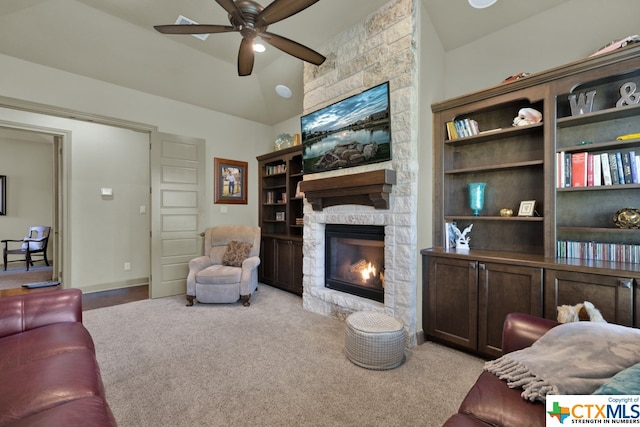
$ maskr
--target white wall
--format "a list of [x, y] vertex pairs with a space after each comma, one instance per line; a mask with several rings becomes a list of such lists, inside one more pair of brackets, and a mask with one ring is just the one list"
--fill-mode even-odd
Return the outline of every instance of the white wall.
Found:
[[449, 98], [496, 85], [509, 76], [522, 72], [539, 72], [585, 58], [597, 50], [608, 42], [639, 33], [638, 18], [640, 14], [640, 2], [633, 0], [572, 0], [545, 12], [528, 18], [517, 24], [506, 28], [454, 50], [447, 52], [445, 62], [446, 77], [444, 98]]
[[[4, 72], [0, 83], [0, 96], [47, 105], [67, 110], [143, 124], [163, 132], [206, 139], [207, 172], [205, 201], [207, 224], [212, 225], [231, 223], [257, 225], [257, 156], [273, 150], [271, 127], [186, 104], [31, 63], [0, 54], [0, 66]], [[107, 139], [93, 142], [91, 130], [73, 148], [71, 178], [73, 184], [70, 199], [77, 201], [73, 213], [74, 233], [67, 247], [71, 248], [74, 267], [72, 282], [64, 285], [85, 288], [90, 281], [94, 290], [100, 289], [100, 284], [111, 287], [114, 280], [119, 282], [124, 264], [112, 254], [112, 247], [97, 246], [90, 259], [78, 259], [79, 251], [87, 250], [82, 235], [94, 232], [90, 224], [112, 214], [104, 211], [105, 203], [84, 203], [86, 197], [80, 193], [88, 181], [93, 184], [85, 190], [92, 195], [96, 194], [93, 185], [100, 186], [120, 173], [122, 167], [110, 162], [117, 160], [109, 156], [102, 158], [94, 149], [108, 143]], [[227, 205], [229, 214], [221, 214], [219, 206], [213, 205], [213, 157], [244, 161], [248, 162], [248, 205]], [[77, 134], [88, 123], [71, 120], [63, 124], [44, 121], [38, 125], [71, 130]], [[136, 159], [138, 164], [144, 160], [126, 146], [112, 152], [114, 157]], [[10, 117], [8, 111], [0, 111], [0, 120], [21, 121], [22, 117]], [[128, 219], [119, 217], [118, 227], [125, 229], [131, 225]], [[129, 207], [138, 212], [140, 202], [133, 199]], [[101, 270], [118, 272], [106, 276]], [[101, 262], [100, 273], [93, 266]], [[100, 166], [104, 159], [108, 166]], [[134, 276], [126, 276], [124, 281], [129, 280]], [[148, 162], [148, 145], [145, 158]], [[134, 168], [128, 162], [125, 167]], [[148, 180], [148, 165], [145, 173]]]
[[[420, 8], [419, 41], [420, 84], [419, 91], [419, 124], [418, 161], [419, 165], [418, 178], [417, 246], [419, 250], [432, 246], [433, 178], [433, 153], [432, 136], [433, 130], [430, 104], [442, 98], [444, 92], [442, 82], [444, 78], [444, 61], [445, 53], [434, 27], [424, 7]], [[422, 301], [422, 258], [418, 256], [418, 283], [416, 287], [418, 301]], [[422, 330], [422, 304], [417, 304], [417, 313], [418, 331]]]

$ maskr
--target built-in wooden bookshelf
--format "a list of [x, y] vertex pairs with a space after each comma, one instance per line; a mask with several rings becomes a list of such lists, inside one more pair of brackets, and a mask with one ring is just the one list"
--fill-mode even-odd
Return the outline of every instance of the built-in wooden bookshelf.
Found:
[[301, 145], [257, 156], [259, 167], [259, 223], [262, 235], [261, 248], [261, 264], [259, 270], [259, 281], [302, 295], [302, 256], [303, 210], [304, 199], [298, 191], [299, 184], [303, 178]]
[[[640, 133], [640, 53], [640, 47], [633, 46], [573, 63], [432, 105], [434, 125], [434, 169], [433, 248], [422, 249], [424, 287], [423, 326], [427, 337], [491, 356], [499, 356], [502, 324], [507, 312], [520, 311], [555, 319], [557, 306], [590, 301], [598, 307], [609, 322], [640, 327], [640, 264], [635, 256], [598, 259], [587, 256], [586, 247], [598, 247], [625, 253], [640, 245], [640, 229], [620, 229], [612, 220], [616, 212], [626, 207], [640, 208], [640, 184], [627, 177], [610, 185], [590, 183], [587, 169], [586, 185], [571, 181], [572, 175], [565, 177], [567, 156], [583, 152], [583, 159], [606, 153], [640, 153], [640, 138], [631, 136], [619, 141], [618, 136]], [[448, 247], [445, 223], [455, 222], [460, 231], [472, 224], [470, 249], [464, 252]], [[486, 182], [484, 207], [479, 216], [473, 216], [466, 185], [473, 182]], [[542, 113], [542, 122], [521, 126], [512, 125], [521, 108], [532, 108]], [[517, 216], [522, 201], [535, 201], [534, 216]], [[515, 215], [506, 217], [499, 214], [502, 208], [510, 208]], [[471, 132], [451, 132], [466, 123]], [[577, 110], [575, 102], [589, 99], [594, 91], [593, 103], [583, 102]], [[567, 251], [567, 247], [583, 249]]]

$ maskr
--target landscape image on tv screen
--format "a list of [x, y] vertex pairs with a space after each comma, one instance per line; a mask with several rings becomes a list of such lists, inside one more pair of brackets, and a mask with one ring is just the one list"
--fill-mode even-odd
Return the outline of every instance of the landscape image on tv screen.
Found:
[[360, 93], [301, 117], [301, 123], [303, 154], [303, 170], [305, 174], [314, 173], [391, 160], [391, 139], [389, 93], [389, 83], [386, 82]]

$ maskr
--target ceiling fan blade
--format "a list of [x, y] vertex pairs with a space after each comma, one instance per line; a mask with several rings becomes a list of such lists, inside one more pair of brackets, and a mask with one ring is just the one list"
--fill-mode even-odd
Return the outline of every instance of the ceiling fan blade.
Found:
[[153, 26], [157, 31], [164, 34], [208, 34], [229, 32], [233, 31], [237, 31], [237, 29], [231, 26], [219, 25], [209, 25], [173, 24], [168, 25], [159, 25]]
[[298, 58], [302, 60], [316, 65], [320, 65], [324, 62], [326, 58], [317, 52], [307, 47], [287, 38], [272, 33], [265, 32], [258, 34], [264, 41], [282, 51]]
[[238, 57], [238, 76], [246, 76], [251, 75], [254, 63], [254, 59], [253, 40], [249, 38], [243, 38], [240, 47]]
[[230, 15], [237, 21], [243, 24], [246, 22], [245, 18], [242, 12], [238, 7], [236, 3], [232, 0], [216, 0], [217, 3]]
[[320, 0], [275, 0], [261, 11], [256, 18], [256, 22], [263, 26], [269, 25], [289, 17], [303, 10]]

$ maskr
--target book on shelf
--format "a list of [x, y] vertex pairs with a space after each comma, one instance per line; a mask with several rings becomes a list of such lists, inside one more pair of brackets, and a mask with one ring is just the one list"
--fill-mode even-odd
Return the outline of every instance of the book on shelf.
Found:
[[624, 183], [627, 184], [631, 184], [633, 183], [631, 167], [630, 153], [628, 152], [624, 152], [626, 153], [621, 153], [621, 157], [623, 169], [623, 175]]
[[602, 178], [604, 186], [605, 185], [612, 185], [612, 178], [610, 169], [610, 165], [608, 153], [602, 153], [601, 156]]
[[588, 153], [587, 156], [587, 186], [594, 186], [594, 156], [592, 153]]
[[444, 246], [445, 250], [452, 249], [456, 247], [456, 235], [453, 226], [457, 226], [455, 221], [445, 221], [444, 226], [444, 241], [445, 239]]
[[588, 152], [578, 152], [571, 154], [571, 187], [587, 187], [588, 178]]
[[618, 183], [621, 184], [625, 184], [625, 178], [624, 174], [625, 174], [623, 165], [622, 160], [622, 156], [620, 152], [616, 152], [615, 155], [616, 162], [618, 173]]
[[602, 173], [601, 160], [601, 156], [597, 154], [594, 154], [592, 159], [593, 165], [593, 184], [594, 186], [598, 186], [602, 185]]
[[631, 182], [635, 184], [640, 183], [639, 181], [638, 172], [638, 163], [636, 159], [635, 151], [633, 150], [628, 152], [629, 156], [629, 157], [631, 172]]
[[572, 183], [572, 168], [571, 170], [572, 164], [572, 158], [571, 154], [565, 154], [564, 159], [564, 187], [571, 187]]
[[615, 153], [610, 153], [608, 156], [609, 162], [609, 166], [611, 177], [612, 183], [613, 185], [618, 184], [619, 184], [619, 176], [617, 162], [616, 158]]
[[556, 188], [564, 188], [564, 168], [565, 164], [564, 162], [565, 152], [557, 152], [556, 155]]

